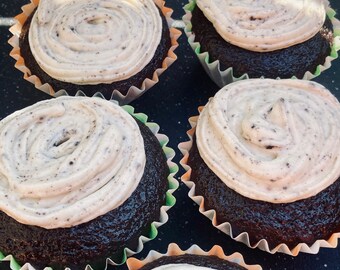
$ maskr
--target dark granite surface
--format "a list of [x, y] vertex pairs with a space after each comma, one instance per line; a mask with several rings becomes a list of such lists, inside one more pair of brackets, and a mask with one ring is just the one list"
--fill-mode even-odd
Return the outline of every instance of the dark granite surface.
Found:
[[[317, 269], [340, 269], [340, 247], [333, 249], [322, 248], [318, 254], [314, 255], [301, 253], [296, 257], [280, 254], [272, 255], [262, 251], [251, 249], [241, 243], [235, 242], [226, 235], [213, 228], [209, 220], [200, 214], [197, 207], [187, 196], [188, 189], [182, 183], [179, 189], [175, 194], [178, 203], [169, 211], [169, 222], [160, 228], [158, 236], [155, 240], [145, 244], [144, 250], [135, 257], [142, 258], [152, 249], [165, 253], [168, 243], [177, 242], [183, 250], [195, 243], [205, 249], [209, 249], [215, 244], [221, 245], [227, 255], [236, 251], [242, 253], [247, 263], [252, 264], [258, 263], [262, 265], [264, 269], [299, 269], [304, 270]], [[197, 114], [197, 107], [206, 103], [209, 97], [213, 96], [218, 88], [205, 73], [183, 35], [179, 40], [180, 48], [176, 50], [179, 60], [161, 76], [159, 83], [131, 105], [135, 107], [137, 112], [143, 112], [149, 115], [149, 120], [160, 124], [162, 133], [167, 134], [170, 138], [169, 145], [177, 151], [175, 162], [180, 161], [181, 155], [177, 149], [178, 143], [187, 139], [186, 132], [189, 128], [187, 118]], [[33, 85], [24, 80], [21, 73], [14, 68], [14, 60], [8, 56], [11, 47], [6, 43], [10, 35], [7, 27], [0, 27], [0, 44], [1, 48], [0, 69], [0, 119], [13, 111], [48, 97], [44, 94], [36, 90]], [[322, 73], [315, 81], [322, 83], [340, 99], [340, 60], [335, 60], [330, 69]], [[0, 7], [0, 16], [10, 17], [19, 14], [21, 5], [27, 2], [23, 0], [1, 0]], [[179, 19], [183, 15], [182, 6], [187, 1], [179, 0], [168, 0], [167, 5], [175, 9], [174, 18]], [[331, 0], [332, 6], [340, 11], [340, 0]], [[127, 269], [123, 265], [117, 269]], [[182, 169], [177, 177], [183, 173]]]

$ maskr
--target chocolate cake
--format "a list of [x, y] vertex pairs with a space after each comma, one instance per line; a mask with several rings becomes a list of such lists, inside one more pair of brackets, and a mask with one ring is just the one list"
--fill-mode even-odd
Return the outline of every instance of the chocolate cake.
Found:
[[302, 79], [306, 71], [314, 73], [318, 65], [324, 64], [326, 57], [330, 55], [333, 38], [333, 27], [331, 22], [328, 17], [318, 33], [310, 39], [302, 43], [283, 49], [267, 52], [258, 52], [247, 50], [232, 44], [223, 39], [217, 32], [213, 25], [204, 15], [197, 5], [192, 12], [192, 31], [195, 35], [195, 42], [199, 42], [201, 46], [200, 53], [209, 52], [209, 62], [213, 62], [219, 59], [221, 71], [231, 67], [233, 68], [233, 76], [239, 77], [244, 74], [248, 74], [250, 78], [259, 78], [263, 76], [267, 78], [290, 78], [294, 76]]
[[112, 91], [116, 89], [124, 95], [125, 95], [131, 86], [135, 86], [140, 88], [143, 82], [147, 78], [152, 79], [155, 70], [162, 67], [163, 60], [167, 57], [168, 52], [171, 46], [170, 32], [164, 15], [160, 12], [162, 20], [162, 34], [160, 43], [152, 59], [145, 67], [145, 68], [130, 78], [108, 84], [103, 83], [94, 85], [81, 85], [69, 83], [54, 79], [41, 69], [32, 54], [30, 47], [28, 38], [30, 25], [34, 12], [29, 17], [23, 26], [19, 42], [21, 54], [25, 61], [25, 65], [29, 68], [31, 75], [35, 75], [40, 79], [42, 83], [49, 83], [56, 91], [64, 89], [71, 95], [75, 95], [79, 90], [83, 91], [86, 95], [91, 96], [100, 91], [107, 99], [111, 99]]
[[186, 264], [210, 268], [218, 270], [240, 270], [245, 268], [235, 263], [224, 260], [215, 256], [206, 256], [200, 255], [184, 254], [186, 255], [169, 256], [165, 256], [160, 258], [145, 265], [138, 270], [151, 270], [157, 267], [169, 264]]
[[[107, 257], [118, 262], [122, 260], [123, 249], [127, 247], [133, 249], [137, 247], [139, 237], [143, 234], [149, 236], [150, 226], [153, 221], [159, 220], [161, 206], [165, 204], [165, 195], [168, 188], [168, 179], [169, 171], [165, 155], [156, 137], [146, 125], [135, 119], [143, 138], [146, 162], [139, 182], [131, 195], [116, 208], [87, 222], [82, 222], [74, 226], [46, 228], [34, 225], [28, 225], [24, 222], [19, 222], [5, 213], [0, 211], [0, 221], [2, 229], [0, 239], [0, 250], [5, 254], [12, 254], [20, 264], [31, 263], [37, 270], [49, 266], [55, 269], [63, 269], [67, 267], [74, 269], [84, 269], [87, 264], [99, 269], [104, 269]], [[52, 149], [71, 142], [72, 138], [57, 138], [60, 143], [54, 143]], [[87, 137], [75, 142], [74, 148], [92, 139]], [[107, 200], [115, 199], [119, 194], [109, 192]], [[64, 164], [69, 167], [76, 166], [77, 159]], [[67, 222], [79, 213], [72, 213], [68, 220], [61, 220], [61, 222]], [[39, 121], [44, 121], [44, 117], [40, 116], [37, 120], [39, 129]], [[73, 138], [77, 136], [77, 132], [71, 130]], [[83, 166], [91, 166], [92, 161]], [[120, 142], [112, 141], [112, 145]], [[85, 193], [85, 188], [79, 190]], [[87, 209], [80, 209], [86, 213]], [[58, 217], [52, 220], [57, 222]], [[63, 196], [60, 201], [65, 201]], [[95, 134], [95, 130], [89, 134]], [[119, 181], [115, 177], [113, 181]], [[38, 216], [46, 214], [42, 212]], [[47, 226], [53, 226], [49, 222]], [[138, 169], [141, 164], [137, 164]], [[101, 123], [100, 119], [96, 122]], [[114, 136], [112, 140], [116, 140]]]
[[209, 168], [200, 157], [195, 139], [190, 154], [188, 164], [192, 169], [191, 179], [196, 185], [196, 194], [204, 197], [205, 210], [214, 209], [216, 212], [218, 225], [227, 221], [231, 224], [234, 238], [242, 232], [248, 232], [252, 246], [262, 239], [266, 239], [271, 249], [284, 242], [289, 248], [293, 248], [300, 243], [306, 243], [311, 246], [317, 239], [328, 239], [332, 233], [340, 230], [340, 210], [338, 206], [340, 202], [340, 179], [322, 192], [311, 198], [287, 204], [274, 204], [257, 200], [250, 199], [239, 194], [226, 186]]

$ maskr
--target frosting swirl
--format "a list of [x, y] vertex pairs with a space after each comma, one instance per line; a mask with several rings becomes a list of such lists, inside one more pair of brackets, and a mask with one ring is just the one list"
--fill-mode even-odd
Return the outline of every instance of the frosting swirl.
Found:
[[139, 183], [144, 171], [145, 161], [144, 143], [136, 121], [124, 110], [111, 102], [97, 98], [76, 97], [62, 97], [41, 102], [11, 114], [0, 122], [0, 209], [21, 223], [43, 227], [47, 229], [74, 226], [91, 220], [116, 208], [128, 199]]
[[49, 75], [58, 80], [80, 85], [87, 84], [111, 83], [129, 78], [143, 69], [151, 60], [160, 42], [162, 29], [162, 22], [158, 9], [152, 0], [79, 0], [75, 1], [69, 0], [41, 0], [30, 25], [29, 40], [32, 53], [40, 67]]
[[206, 267], [202, 266], [198, 266], [190, 264], [168, 264], [160, 266], [152, 269], [155, 270], [192, 270], [212, 270], [215, 268]]
[[313, 37], [321, 28], [324, 23], [326, 15], [325, 6], [327, 1], [321, 0], [265, 0], [261, 1], [247, 0], [241, 0], [237, 1], [231, 0], [197, 0], [197, 4], [204, 14], [213, 24], [216, 30], [221, 36], [226, 41], [237, 46], [248, 50], [261, 52], [279, 50], [297, 44], [301, 43]]
[[310, 197], [317, 194], [337, 180], [340, 176], [340, 105], [336, 98], [324, 87], [314, 82], [294, 80], [268, 80], [259, 79], [236, 82], [223, 88], [207, 104], [199, 117], [196, 134], [198, 149], [204, 161], [215, 174], [230, 188], [248, 198], [276, 203], [286, 203]]

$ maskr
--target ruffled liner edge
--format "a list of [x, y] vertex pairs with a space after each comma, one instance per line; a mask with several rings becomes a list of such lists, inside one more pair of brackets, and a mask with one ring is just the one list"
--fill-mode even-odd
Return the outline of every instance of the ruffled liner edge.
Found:
[[127, 263], [129, 270], [137, 270], [145, 265], [162, 257], [167, 256], [176, 256], [180, 255], [189, 254], [204, 256], [216, 256], [221, 259], [236, 263], [245, 268], [249, 270], [260, 270], [263, 268], [259, 265], [250, 265], [246, 264], [241, 254], [236, 252], [228, 256], [226, 255], [221, 247], [217, 245], [213, 246], [210, 250], [206, 252], [202, 250], [199, 246], [193, 245], [188, 249], [184, 251], [175, 243], [169, 244], [166, 254], [162, 254], [154, 250], [150, 251], [146, 258], [143, 260], [139, 260], [135, 258], [128, 258]]

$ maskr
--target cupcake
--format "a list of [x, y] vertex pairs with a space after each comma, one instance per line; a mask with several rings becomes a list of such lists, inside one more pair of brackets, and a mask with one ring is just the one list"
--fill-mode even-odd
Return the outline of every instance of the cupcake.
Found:
[[31, 0], [31, 3], [23, 7], [23, 13], [17, 17], [18, 23], [10, 29], [13, 35], [9, 43], [14, 47], [10, 55], [17, 60], [16, 67], [24, 73], [24, 78], [35, 84], [37, 88], [52, 95], [63, 88], [69, 94], [74, 95], [79, 90], [90, 96], [100, 91], [106, 98], [116, 98], [122, 103], [127, 103], [138, 97], [158, 81], [158, 76], [177, 59], [173, 51], [178, 46], [177, 39], [181, 32], [167, 26], [172, 22], [170, 17], [172, 10], [164, 6], [164, 1], [160, 0], [131, 1], [123, 0], [101, 1], [97, 0], [65, 1]]
[[181, 178], [191, 190], [189, 194], [200, 206], [200, 212], [210, 218], [215, 226], [235, 239], [245, 243], [251, 247], [257, 247], [272, 253], [279, 251], [295, 256], [301, 251], [312, 253], [318, 253], [320, 247], [336, 247], [340, 233], [340, 105], [336, 98], [324, 87], [314, 82], [292, 79], [281, 80], [263, 79], [251, 79], [233, 83], [221, 89], [201, 111], [199, 117], [191, 118], [193, 129], [189, 131], [190, 141], [179, 145], [184, 157], [181, 162], [187, 172]]
[[229, 256], [225, 255], [222, 248], [218, 246], [214, 246], [209, 252], [205, 252], [196, 245], [191, 246], [187, 251], [183, 251], [175, 244], [173, 243], [169, 245], [167, 253], [163, 254], [153, 251], [150, 252], [146, 259], [141, 261], [134, 258], [129, 258], [127, 262], [129, 270], [149, 270], [173, 269], [208, 270], [206, 269], [237, 270], [245, 269], [252, 270], [258, 270], [263, 269], [258, 265], [246, 265], [240, 253], [235, 253]]
[[0, 154], [1, 206], [0, 218], [3, 229], [0, 238], [0, 251], [6, 255], [11, 254], [20, 265], [27, 263], [40, 270], [48, 266], [54, 269], [85, 269], [86, 264], [101, 270], [108, 264], [124, 261], [125, 257], [141, 250], [145, 241], [155, 238], [158, 227], [167, 221], [166, 210], [175, 203], [171, 194], [178, 185], [173, 176], [178, 168], [171, 162], [174, 152], [166, 147], [167, 139], [164, 135], [157, 134], [158, 125], [146, 123], [146, 116], [142, 114], [134, 114], [131, 107], [122, 108], [114, 103], [101, 98], [77, 97], [62, 97], [40, 102], [9, 115], [0, 122]]
[[236, 80], [246, 78], [290, 78], [294, 76], [301, 79], [311, 79], [330, 66], [330, 61], [338, 56], [337, 52], [340, 43], [338, 35], [340, 27], [339, 21], [334, 18], [336, 12], [328, 7], [327, 1], [319, 0], [306, 1], [298, 0], [281, 1], [277, 0], [267, 1], [248, 1], [244, 0], [235, 2], [230, 0], [211, 1], [203, 0], [191, 0], [185, 8], [187, 13], [184, 18], [186, 25], [186, 32], [190, 44], [199, 58], [205, 69], [213, 80], [221, 87]]

